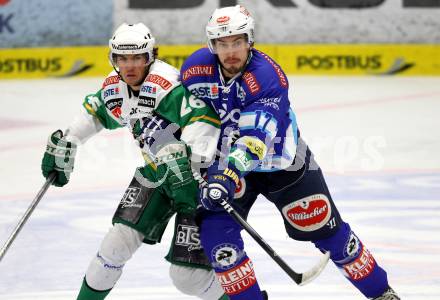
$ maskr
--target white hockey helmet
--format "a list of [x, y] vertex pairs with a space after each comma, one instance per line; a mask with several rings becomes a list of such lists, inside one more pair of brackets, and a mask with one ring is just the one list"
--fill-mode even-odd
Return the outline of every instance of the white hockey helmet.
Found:
[[117, 28], [112, 37], [109, 41], [110, 55], [110, 59], [113, 65], [114, 63], [114, 58], [115, 54], [141, 54], [146, 53], [148, 63], [154, 61], [154, 55], [155, 39], [152, 34], [150, 30], [147, 26], [142, 23], [132, 24], [123, 23]]
[[240, 5], [233, 6], [216, 9], [210, 18], [206, 27], [206, 32], [208, 40], [208, 46], [211, 52], [215, 54], [215, 50], [213, 40], [218, 38], [241, 34], [247, 34], [248, 43], [252, 46], [254, 42], [254, 20], [246, 8]]

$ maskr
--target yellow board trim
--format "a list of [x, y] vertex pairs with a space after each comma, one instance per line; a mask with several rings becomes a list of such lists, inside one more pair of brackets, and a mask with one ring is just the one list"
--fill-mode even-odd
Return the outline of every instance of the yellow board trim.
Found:
[[[440, 75], [440, 45], [436, 44], [325, 44], [294, 45], [290, 44], [257, 44], [256, 48], [266, 53], [284, 69], [284, 73], [298, 75], [423, 75], [429, 76]], [[30, 48], [0, 49], [0, 79], [33, 78], [53, 78], [77, 76], [84, 77], [106, 76], [112, 69], [108, 59], [108, 46], [79, 46], [77, 47], [47, 48]], [[203, 45], [159, 45], [159, 58], [165, 60], [179, 69], [188, 56]]]

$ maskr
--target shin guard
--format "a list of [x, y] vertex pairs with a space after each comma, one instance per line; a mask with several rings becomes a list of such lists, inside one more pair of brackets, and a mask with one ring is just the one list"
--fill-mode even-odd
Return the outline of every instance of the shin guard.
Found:
[[259, 300], [263, 300], [262, 295], [254, 271], [252, 263], [244, 250], [244, 245], [240, 233], [241, 228], [231, 217], [225, 214], [212, 214], [203, 219], [201, 228], [201, 242], [208, 258], [209, 259], [224, 290], [231, 300], [243, 300], [248, 299]]
[[342, 223], [338, 232], [332, 236], [326, 239], [313, 241], [316, 247], [323, 251], [330, 251], [331, 255], [330, 258], [341, 271], [346, 278], [363, 294], [368, 298], [374, 298], [383, 293], [388, 287], [387, 274], [378, 264], [370, 252], [350, 228], [349, 224]]

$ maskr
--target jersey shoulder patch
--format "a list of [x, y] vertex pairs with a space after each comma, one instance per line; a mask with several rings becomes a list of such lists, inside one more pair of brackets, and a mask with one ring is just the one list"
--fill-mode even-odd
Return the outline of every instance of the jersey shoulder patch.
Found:
[[149, 73], [146, 78], [141, 87], [139, 95], [139, 105], [143, 106], [148, 109], [154, 109], [158, 107], [161, 100], [167, 95], [176, 87], [180, 85], [179, 76], [179, 71], [172, 66], [166, 63], [159, 60], [157, 60], [151, 65]]
[[106, 78], [103, 83], [102, 86], [102, 88], [105, 88], [106, 86], [119, 83], [120, 80], [121, 82], [121, 78], [120, 77], [114, 69]]
[[121, 78], [116, 71], [112, 71], [106, 78], [104, 81], [101, 92], [101, 98], [106, 108], [111, 114], [115, 121], [118, 121], [120, 117], [122, 112], [121, 108], [123, 103], [124, 97], [127, 93], [127, 86], [125, 82]]
[[208, 76], [213, 76], [215, 71], [216, 62], [215, 55], [211, 54], [208, 48], [201, 48], [189, 56], [182, 66], [181, 71], [181, 78], [184, 85], [188, 82], [188, 84], [190, 80], [191, 82], [198, 78], [204, 80]]

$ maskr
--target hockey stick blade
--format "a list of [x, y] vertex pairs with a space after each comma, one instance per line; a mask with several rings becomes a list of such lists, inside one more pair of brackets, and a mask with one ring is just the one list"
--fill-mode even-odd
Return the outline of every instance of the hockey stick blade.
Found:
[[314, 267], [307, 271], [303, 273], [302, 274], [302, 279], [299, 285], [302, 286], [312, 281], [321, 274], [321, 273], [325, 268], [329, 260], [330, 256], [330, 252], [327, 251], [321, 256], [320, 260]]
[[228, 202], [227, 200], [222, 200], [219, 204], [223, 207], [228, 214], [243, 228], [248, 232], [248, 233], [265, 251], [291, 278], [298, 285], [302, 286], [314, 280], [325, 268], [329, 260], [330, 255], [329, 251], [323, 254], [318, 263], [314, 267], [307, 271], [303, 273], [298, 273], [293, 270], [272, 248], [244, 219], [240, 216]]
[[3, 247], [0, 250], [0, 261], [1, 261], [9, 248], [12, 244], [15, 239], [34, 210], [45, 193], [51, 184], [52, 184], [56, 177], [56, 173], [54, 172], [47, 177], [46, 181], [24, 214], [16, 226]]

